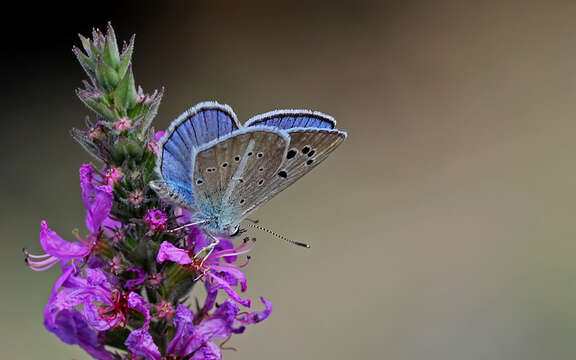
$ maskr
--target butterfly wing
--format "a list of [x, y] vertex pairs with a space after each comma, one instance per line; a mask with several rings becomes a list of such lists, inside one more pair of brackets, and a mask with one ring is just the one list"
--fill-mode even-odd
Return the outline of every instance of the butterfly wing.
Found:
[[290, 138], [288, 149], [282, 160], [282, 164], [276, 173], [267, 179], [262, 190], [259, 194], [251, 203], [244, 207], [239, 217], [243, 219], [246, 217], [259, 206], [298, 180], [327, 158], [329, 154], [337, 148], [347, 135], [345, 132], [338, 130], [307, 128], [296, 128], [286, 131]]
[[257, 126], [262, 125], [281, 129], [300, 128], [333, 129], [336, 127], [336, 122], [334, 118], [329, 115], [320, 112], [308, 110], [277, 110], [255, 116], [247, 121], [244, 125], [246, 127]]
[[208, 217], [217, 217], [222, 224], [228, 225], [234, 223], [249, 205], [266, 196], [266, 182], [273, 178], [282, 164], [290, 138], [285, 132], [265, 127], [253, 127], [240, 130], [223, 139], [207, 144], [199, 150], [195, 157], [193, 182], [194, 188], [195, 202], [199, 210]]
[[192, 179], [193, 159], [199, 147], [211, 141], [228, 135], [241, 127], [233, 111], [229, 106], [211, 102], [203, 102], [191, 108], [179, 116], [171, 125], [164, 136], [159, 142], [160, 153], [157, 159], [157, 172], [161, 180], [156, 182], [152, 186], [161, 196], [169, 198], [180, 205], [190, 208], [195, 208], [193, 188], [191, 185]]

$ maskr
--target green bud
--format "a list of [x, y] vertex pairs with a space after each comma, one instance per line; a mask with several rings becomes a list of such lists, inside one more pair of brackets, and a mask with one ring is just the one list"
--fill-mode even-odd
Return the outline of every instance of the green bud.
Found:
[[95, 63], [78, 48], [79, 47], [74, 46], [73, 48], [73, 52], [77, 58], [82, 67], [86, 73], [90, 78], [93, 82], [94, 78], [94, 75]]
[[111, 67], [105, 63], [101, 59], [100, 58], [96, 67], [96, 77], [99, 83], [103, 86], [106, 91], [110, 92], [114, 90], [118, 83], [120, 79], [117, 72]]
[[137, 97], [137, 93], [135, 85], [134, 78], [131, 67], [129, 67], [125, 75], [122, 79], [117, 85], [116, 89], [113, 94], [115, 103], [121, 110], [125, 111], [133, 107], [136, 103]]
[[117, 69], [120, 64], [120, 57], [117, 45], [116, 37], [114, 31], [108, 22], [108, 30], [107, 32], [105, 46], [103, 54], [103, 58], [104, 62], [114, 69]]
[[121, 77], [125, 77], [124, 76], [127, 70], [131, 63], [131, 60], [133, 52], [135, 39], [135, 35], [134, 34], [131, 38], [130, 42], [125, 47], [122, 53], [119, 67], [118, 68], [118, 72]]
[[76, 93], [79, 98], [85, 105], [98, 114], [107, 120], [114, 121], [117, 117], [114, 111], [104, 104], [100, 103], [97, 98], [93, 96], [88, 92], [77, 88]]
[[164, 88], [162, 88], [158, 93], [154, 95], [152, 101], [149, 105], [144, 114], [142, 122], [143, 123], [142, 128], [143, 132], [147, 130], [150, 126], [153, 120], [157, 114], [159, 106], [163, 96]]
[[112, 155], [114, 163], [119, 165], [123, 163], [127, 159], [139, 159], [142, 155], [142, 149], [140, 145], [127, 139], [118, 143], [114, 149]]
[[91, 43], [89, 39], [80, 34], [78, 34], [84, 49], [89, 57], [92, 57], [93, 55], [91, 49]]
[[73, 128], [69, 131], [73, 139], [82, 146], [83, 149], [95, 158], [101, 161], [104, 161], [104, 155], [101, 151], [99, 147], [91, 141], [89, 137], [87, 136], [85, 131], [78, 130], [78, 129]]

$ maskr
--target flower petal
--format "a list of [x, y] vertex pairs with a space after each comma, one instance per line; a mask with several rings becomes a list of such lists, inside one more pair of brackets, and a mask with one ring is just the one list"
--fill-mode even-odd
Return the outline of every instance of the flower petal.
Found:
[[109, 215], [113, 204], [113, 191], [111, 186], [107, 185], [103, 185], [95, 188], [94, 198], [86, 208], [86, 225], [89, 231], [96, 232]]
[[48, 228], [46, 221], [42, 221], [41, 223], [40, 242], [43, 249], [49, 254], [63, 260], [67, 260], [71, 258], [80, 258], [89, 254], [90, 250], [86, 245], [78, 242], [69, 242], [64, 240], [55, 232]]
[[160, 352], [151, 335], [149, 334], [147, 329], [142, 328], [132, 331], [124, 343], [133, 354], [143, 356], [147, 359], [160, 360], [161, 356]]
[[113, 360], [112, 356], [102, 345], [98, 343], [98, 333], [88, 326], [78, 311], [72, 310], [64, 310], [57, 315], [56, 322], [56, 327], [49, 330], [55, 334], [65, 343], [73, 345], [78, 345], [81, 347], [95, 359], [104, 360]]
[[157, 131], [154, 136], [153, 139], [153, 141], [160, 141], [164, 136], [166, 132], [164, 131]]
[[105, 331], [113, 327], [118, 324], [122, 320], [118, 317], [111, 320], [107, 320], [103, 319], [98, 310], [98, 307], [94, 303], [90, 301], [86, 301], [82, 310], [82, 315], [88, 324], [98, 331]]
[[221, 350], [219, 346], [213, 342], [208, 342], [204, 346], [197, 350], [194, 354], [190, 359], [193, 360], [222, 360], [222, 355]]
[[250, 299], [242, 299], [232, 288], [227, 281], [217, 276], [211, 272], [207, 272], [209, 277], [215, 284], [217, 288], [221, 288], [235, 301], [249, 308], [251, 303]]
[[193, 321], [194, 323], [194, 314], [185, 305], [179, 304], [175, 313], [174, 320], [174, 325], [176, 328], [176, 332], [174, 336], [167, 347], [166, 354], [169, 355], [184, 356], [184, 354], [181, 354], [185, 346], [184, 342], [190, 339], [195, 327]]
[[271, 313], [273, 309], [273, 304], [269, 301], [260, 296], [260, 300], [261, 300], [265, 306], [265, 310], [259, 312], [255, 312], [245, 313], [239, 316], [237, 320], [244, 325], [258, 323], [266, 319]]
[[134, 292], [130, 292], [127, 299], [129, 308], [133, 309], [138, 311], [144, 315], [146, 320], [142, 328], [147, 330], [149, 326], [150, 322], [150, 314], [149, 305], [145, 299], [138, 294]]
[[89, 286], [96, 287], [101, 286], [110, 287], [106, 276], [101, 269], [96, 269], [88, 268], [85, 270], [86, 274], [86, 279]]
[[93, 184], [93, 179], [94, 167], [90, 163], [84, 164], [80, 167], [79, 171], [80, 179], [80, 184], [82, 192], [82, 199], [87, 210], [90, 206], [90, 198], [95, 188]]
[[125, 287], [128, 289], [132, 289], [138, 286], [144, 282], [146, 280], [147, 276], [146, 274], [141, 268], [137, 267], [130, 267], [126, 268], [127, 271], [131, 271], [136, 273], [136, 278], [127, 280], [125, 283]]
[[[211, 270], [214, 270], [218, 272], [222, 272], [229, 275], [234, 279], [240, 282], [242, 292], [246, 291], [247, 287], [247, 281], [245, 276], [242, 271], [232, 268], [224, 266], [211, 265]], [[234, 283], [230, 283], [229, 281], [230, 285], [234, 286], [236, 284]]]
[[181, 264], [189, 264], [193, 262], [186, 250], [181, 249], [166, 241], [164, 241], [161, 245], [160, 249], [157, 256], [157, 262], [161, 263], [167, 260], [175, 262]]
[[218, 293], [218, 289], [212, 286], [209, 281], [205, 281], [207, 282], [204, 282], [207, 295], [206, 296], [202, 310], [202, 313], [206, 314], [207, 313], [214, 307]]
[[233, 331], [233, 327], [235, 319], [239, 311], [238, 305], [228, 299], [217, 309], [211, 317], [202, 321], [197, 325], [193, 334], [187, 341], [185, 356], [199, 350], [207, 343], [212, 341], [217, 338], [228, 338]]

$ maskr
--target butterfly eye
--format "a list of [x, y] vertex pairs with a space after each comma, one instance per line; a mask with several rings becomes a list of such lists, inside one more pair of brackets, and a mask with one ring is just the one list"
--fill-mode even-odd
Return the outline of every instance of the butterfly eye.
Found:
[[235, 236], [239, 235], [240, 231], [240, 229], [239, 225], [236, 225], [233, 229], [233, 230], [230, 234], [230, 236], [234, 237]]

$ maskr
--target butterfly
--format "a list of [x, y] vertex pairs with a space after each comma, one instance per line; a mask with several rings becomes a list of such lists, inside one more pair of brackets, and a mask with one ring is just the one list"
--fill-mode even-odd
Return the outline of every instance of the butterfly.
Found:
[[160, 180], [151, 181], [150, 186], [162, 198], [191, 211], [193, 222], [187, 225], [198, 225], [216, 241], [216, 236], [233, 236], [239, 233], [241, 222], [264, 203], [286, 188], [319, 164], [347, 137], [346, 132], [335, 129], [336, 121], [330, 116], [319, 112], [307, 110], [278, 110], [255, 116], [241, 126], [231, 107], [214, 102], [202, 102], [186, 111], [174, 120], [158, 144], [160, 149], [155, 169]]

